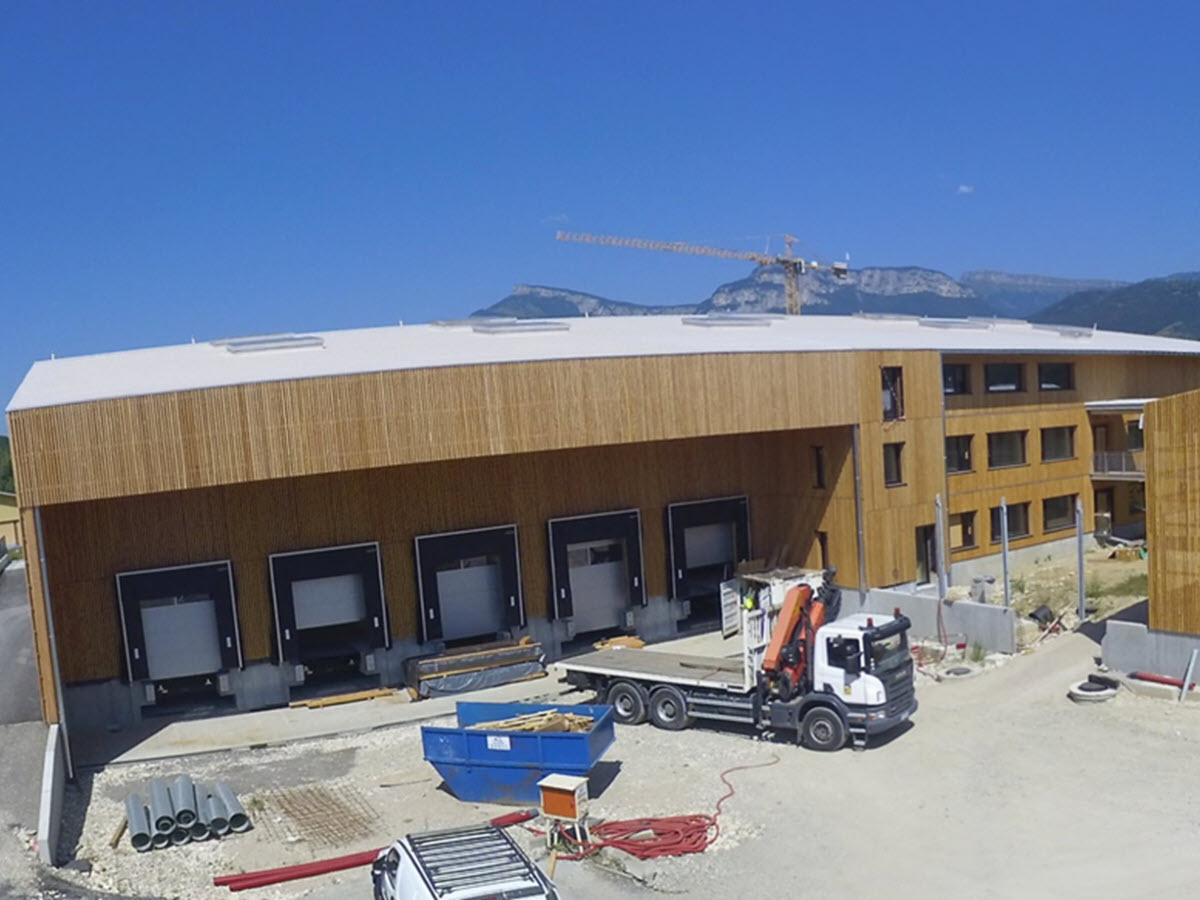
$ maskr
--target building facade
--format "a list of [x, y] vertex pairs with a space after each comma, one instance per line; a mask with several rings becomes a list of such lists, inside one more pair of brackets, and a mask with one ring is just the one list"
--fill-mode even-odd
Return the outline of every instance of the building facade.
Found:
[[465, 322], [188, 345], [36, 363], [8, 408], [45, 718], [85, 728], [127, 723], [176, 699], [251, 708], [278, 704], [325, 675], [401, 683], [404, 660], [451, 645], [529, 634], [552, 656], [581, 636], [628, 629], [660, 639], [715, 616], [714, 587], [743, 561], [837, 568], [837, 582], [850, 589], [964, 578], [997, 554], [999, 506], [1005, 500], [1013, 550], [1041, 552], [1075, 531], [1075, 499], [1083, 501], [1086, 531], [1099, 510], [1107, 528], [1137, 528], [1144, 515], [1139, 427], [1144, 399], [1200, 386], [1200, 349], [1186, 341], [1010, 323], [869, 317], [710, 317], [526, 322]]

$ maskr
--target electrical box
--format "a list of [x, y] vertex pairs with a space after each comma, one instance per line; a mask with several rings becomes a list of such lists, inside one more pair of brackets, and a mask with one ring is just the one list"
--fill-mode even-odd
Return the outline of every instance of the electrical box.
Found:
[[547, 818], [570, 822], [578, 822], [585, 818], [589, 799], [588, 788], [588, 781], [586, 777], [551, 774], [538, 781], [540, 796], [541, 814]]

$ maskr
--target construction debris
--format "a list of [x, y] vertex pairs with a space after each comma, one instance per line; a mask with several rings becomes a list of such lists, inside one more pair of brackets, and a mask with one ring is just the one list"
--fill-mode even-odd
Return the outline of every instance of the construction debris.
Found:
[[396, 688], [377, 688], [324, 697], [290, 702], [289, 707], [294, 708], [303, 707], [314, 709], [390, 696], [396, 693]]
[[636, 649], [640, 649], [645, 647], [645, 641], [636, 636], [626, 635], [622, 635], [603, 639], [592, 644], [595, 649], [600, 650], [618, 647]]
[[595, 721], [593, 717], [551, 710], [520, 715], [507, 719], [479, 723], [469, 726], [467, 730], [482, 730], [532, 732], [558, 732], [585, 733], [590, 731]]

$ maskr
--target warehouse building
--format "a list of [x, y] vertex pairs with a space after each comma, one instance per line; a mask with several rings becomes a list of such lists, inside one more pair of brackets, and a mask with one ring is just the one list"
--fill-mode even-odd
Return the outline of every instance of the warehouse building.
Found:
[[1136, 528], [1144, 517], [1138, 422], [1144, 400], [1200, 386], [1200, 345], [1179, 340], [1003, 321], [766, 315], [453, 322], [301, 335], [275, 335], [37, 362], [8, 406], [45, 719], [84, 728], [126, 724], [176, 703], [247, 709], [282, 704], [324, 676], [400, 684], [406, 659], [448, 646], [530, 634], [553, 656], [584, 636], [627, 630], [658, 639], [714, 620], [716, 586], [744, 561], [837, 567], [839, 584], [857, 588], [961, 579], [995, 560], [1003, 498], [1014, 552], [1049, 553], [1075, 529], [1075, 499], [1083, 499], [1086, 527]]

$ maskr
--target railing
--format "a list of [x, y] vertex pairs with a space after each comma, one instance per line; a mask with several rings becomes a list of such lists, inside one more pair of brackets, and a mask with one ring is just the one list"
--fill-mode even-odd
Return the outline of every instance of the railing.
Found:
[[1092, 473], [1127, 475], [1144, 475], [1144, 466], [1141, 452], [1123, 451], [1103, 451], [1093, 453]]

